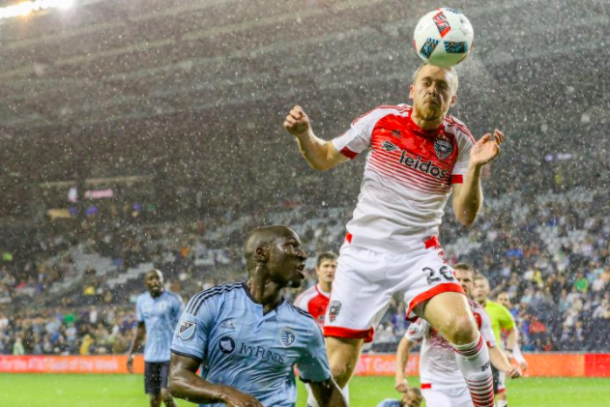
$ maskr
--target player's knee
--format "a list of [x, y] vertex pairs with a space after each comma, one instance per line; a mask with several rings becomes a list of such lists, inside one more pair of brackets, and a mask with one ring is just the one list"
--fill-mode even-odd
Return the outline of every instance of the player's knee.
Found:
[[150, 396], [150, 406], [153, 407], [159, 407], [161, 404], [162, 399], [161, 394], [162, 393], [151, 393]]
[[446, 334], [447, 339], [452, 343], [459, 345], [467, 344], [472, 342], [477, 339], [478, 330], [475, 322], [471, 316], [467, 314], [465, 314], [452, 319], [447, 329]]
[[353, 369], [350, 368], [349, 363], [336, 363], [333, 365], [331, 365], [331, 373], [335, 381], [340, 387], [344, 387], [347, 382], [349, 381], [350, 377], [349, 378], [350, 373]]
[[169, 390], [164, 388], [164, 389], [161, 390], [161, 397], [164, 402], [171, 401], [173, 400], [172, 396]]

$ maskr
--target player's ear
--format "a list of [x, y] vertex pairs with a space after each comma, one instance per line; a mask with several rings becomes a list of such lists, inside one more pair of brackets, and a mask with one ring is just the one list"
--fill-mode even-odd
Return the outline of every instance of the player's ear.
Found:
[[258, 247], [256, 250], [256, 256], [255, 254], [256, 262], [259, 263], [266, 263], [268, 260], [268, 255], [266, 251], [263, 247]]
[[456, 105], [457, 100], [457, 96], [455, 93], [451, 98], [451, 102], [450, 107], [454, 107], [455, 103]]
[[409, 100], [413, 100], [414, 96], [414, 86], [413, 84], [409, 86]]

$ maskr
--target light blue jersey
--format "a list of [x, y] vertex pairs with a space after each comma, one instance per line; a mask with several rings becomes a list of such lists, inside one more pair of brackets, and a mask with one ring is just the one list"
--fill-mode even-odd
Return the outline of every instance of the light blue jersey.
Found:
[[[202, 367], [202, 378], [212, 383], [228, 385], [257, 398], [266, 407], [293, 407], [296, 402], [296, 390], [294, 366], [298, 367], [301, 380], [313, 382], [327, 381], [331, 376], [322, 333], [312, 316], [284, 301], [274, 310], [263, 316], [263, 306], [254, 301], [244, 282], [217, 286], [196, 294], [189, 302], [176, 330], [171, 348], [171, 352], [201, 361]], [[224, 404], [215, 404], [212, 406], [224, 406]]]
[[161, 295], [156, 298], [152, 297], [149, 292], [144, 293], [138, 296], [136, 304], [136, 312], [137, 322], [145, 322], [146, 332], [146, 342], [144, 356], [145, 362], [168, 362], [170, 359], [170, 348], [174, 331], [184, 308], [182, 300], [178, 295], [165, 290]]

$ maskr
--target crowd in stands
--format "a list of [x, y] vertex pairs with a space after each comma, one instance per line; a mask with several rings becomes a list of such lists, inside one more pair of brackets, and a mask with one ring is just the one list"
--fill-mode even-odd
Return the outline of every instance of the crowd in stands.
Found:
[[[291, 226], [300, 234], [311, 257], [307, 268], [313, 269], [316, 253], [339, 249], [351, 211], [349, 207], [322, 208], [306, 205], [292, 205], [257, 216], [227, 212], [224, 217], [212, 220], [135, 225], [89, 221], [70, 233], [37, 237], [37, 247], [23, 256], [18, 252], [4, 252], [0, 272], [0, 353], [122, 353], [131, 338], [135, 297], [145, 289], [141, 277], [146, 268], [156, 267], [163, 271], [169, 288], [187, 298], [201, 289], [217, 283], [245, 278], [241, 247], [244, 232], [260, 224], [282, 223]], [[513, 191], [488, 200], [474, 228], [463, 229], [448, 215], [440, 233], [449, 263], [468, 262], [490, 279], [494, 296], [506, 291], [512, 303], [511, 311], [518, 323], [523, 351], [610, 351], [610, 261], [609, 256], [610, 216], [602, 211], [610, 197], [607, 189], [574, 188], [541, 194], [531, 191]], [[396, 297], [378, 328], [372, 351], [394, 351], [408, 324], [404, 319], [404, 304]], [[305, 286], [315, 283], [312, 273]], [[35, 307], [23, 307], [23, 304], [39, 304]], [[287, 293], [289, 301], [295, 293]]]

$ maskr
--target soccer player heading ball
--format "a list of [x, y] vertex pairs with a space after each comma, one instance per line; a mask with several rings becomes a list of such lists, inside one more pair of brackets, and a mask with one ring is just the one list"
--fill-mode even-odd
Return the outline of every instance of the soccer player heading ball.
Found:
[[498, 129], [476, 141], [464, 124], [446, 113], [457, 101], [458, 78], [455, 70], [423, 65], [415, 73], [408, 94], [414, 105], [381, 106], [356, 119], [347, 132], [331, 141], [322, 140], [314, 135], [309, 118], [300, 106], [295, 106], [285, 119], [284, 126], [294, 136], [305, 159], [315, 169], [326, 170], [351, 159], [369, 149], [359, 200], [352, 219], [347, 226], [348, 233], [340, 251], [337, 271], [325, 320], [324, 330], [332, 373], [339, 385], [344, 387], [352, 376], [364, 342], [372, 341], [375, 328], [386, 310], [393, 294], [404, 291], [408, 318], [421, 317], [442, 334], [454, 347], [460, 370], [469, 384], [469, 391], [480, 406], [493, 406], [494, 402], [488, 350], [479, 332], [464, 292], [453, 276], [453, 270], [441, 259], [444, 253], [438, 239], [438, 232], [446, 202], [452, 192], [455, 217], [464, 225], [473, 225], [483, 200], [480, 182], [481, 168], [499, 155], [504, 136]]

